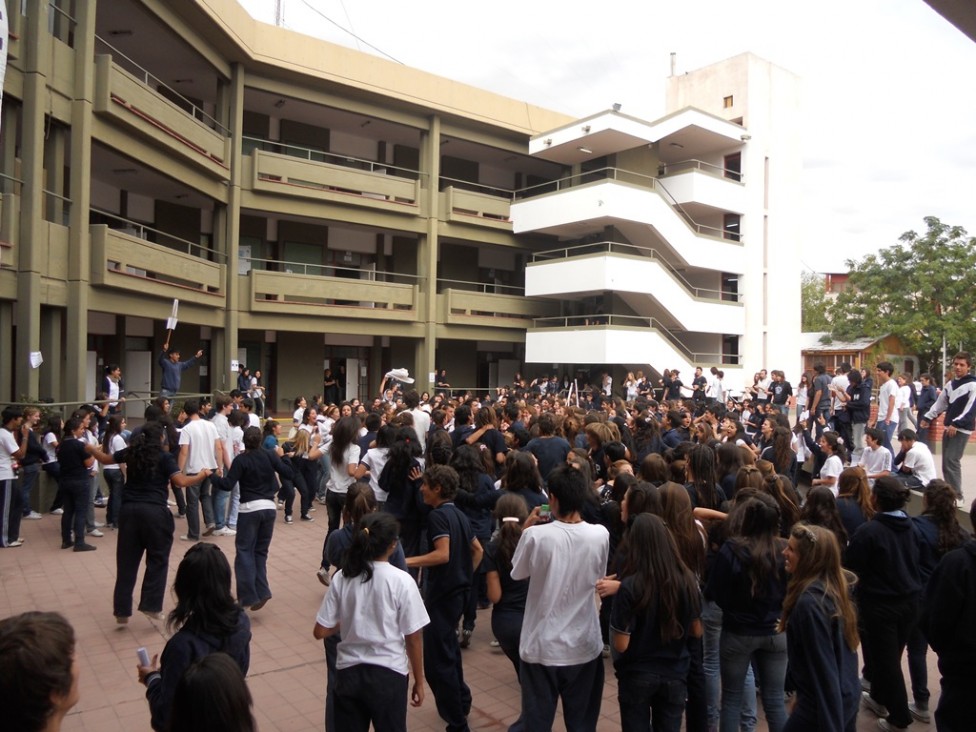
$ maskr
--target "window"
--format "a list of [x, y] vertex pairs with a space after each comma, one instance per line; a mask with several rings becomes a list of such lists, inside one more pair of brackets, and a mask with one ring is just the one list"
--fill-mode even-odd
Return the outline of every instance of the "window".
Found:
[[728, 95], [723, 98], [723, 108], [728, 109], [733, 107], [733, 95]]
[[722, 364], [727, 365], [738, 365], [740, 357], [739, 350], [739, 336], [735, 335], [723, 335], [722, 340]]
[[740, 231], [740, 214], [729, 213], [724, 215], [723, 222], [724, 238], [729, 240], [738, 242], [741, 238]]
[[741, 181], [742, 161], [741, 151], [725, 155], [723, 164], [724, 172], [724, 177], [737, 182]]

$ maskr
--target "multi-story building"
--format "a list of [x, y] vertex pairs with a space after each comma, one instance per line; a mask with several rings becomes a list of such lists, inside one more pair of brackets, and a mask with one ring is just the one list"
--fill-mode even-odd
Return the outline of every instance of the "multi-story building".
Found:
[[[173, 342], [187, 356], [204, 347], [204, 368], [185, 372], [184, 391], [233, 387], [232, 359], [262, 369], [277, 410], [297, 394], [321, 393], [325, 361], [336, 373], [344, 366], [347, 397], [374, 390], [387, 367], [408, 367], [423, 389], [432, 370], [444, 367], [456, 386], [486, 385], [494, 368], [520, 362], [525, 330], [532, 318], [559, 313], [559, 304], [523, 297], [526, 240], [513, 235], [509, 212], [513, 189], [560, 177], [561, 166], [528, 156], [527, 141], [534, 132], [568, 122], [565, 116], [253, 20], [234, 0], [28, 0], [9, 3], [11, 33], [0, 139], [2, 185], [0, 299], [0, 400], [27, 395], [69, 400], [92, 396], [101, 363], [121, 363], [130, 392], [159, 388], [152, 375], [174, 297], [181, 302]], [[29, 353], [42, 352], [43, 366], [30, 369]]]
[[797, 81], [790, 73], [747, 53], [700, 70], [668, 78], [667, 116], [647, 123], [612, 109], [533, 136], [529, 149], [536, 158], [561, 163], [568, 172], [561, 179], [517, 191], [512, 213], [516, 231], [550, 235], [556, 241], [552, 249], [534, 253], [526, 273], [526, 295], [558, 298], [566, 303], [560, 317], [537, 320], [526, 336], [526, 361], [539, 363], [604, 364], [647, 370], [679, 369], [687, 385], [695, 366], [716, 366], [725, 372], [725, 387], [737, 391], [760, 367], [779, 368], [795, 374], [799, 363], [798, 179], [800, 168]]
[[[629, 313], [656, 320], [635, 337], [648, 348], [620, 360], [614, 350], [553, 351], [544, 358], [567, 368], [600, 363], [674, 365], [671, 352], [654, 350], [680, 341], [689, 359], [716, 353], [714, 361], [788, 364], [779, 342], [766, 344], [789, 309], [797, 311], [795, 278], [778, 275], [793, 243], [774, 229], [777, 163], [758, 139], [774, 140], [779, 119], [750, 116], [784, 85], [783, 73], [750, 58], [742, 80], [727, 86], [735, 101], [723, 120], [708, 113], [712, 100], [694, 84], [673, 80], [674, 109], [697, 106], [650, 125], [611, 112], [582, 121], [256, 21], [233, 0], [28, 0], [9, 3], [11, 31], [0, 135], [0, 400], [30, 396], [69, 400], [91, 398], [103, 363], [121, 363], [129, 392], [144, 393], [159, 387], [154, 371], [173, 299], [180, 299], [179, 323], [171, 341], [187, 356], [203, 347], [203, 367], [185, 372], [184, 391], [232, 388], [234, 359], [263, 371], [273, 410], [282, 410], [295, 395], [321, 392], [324, 367], [342, 374], [347, 397], [372, 394], [387, 368], [408, 367], [425, 389], [434, 369], [445, 369], [455, 387], [490, 386], [535, 358], [533, 339], [550, 330], [548, 318], [584, 315], [575, 286], [560, 293], [536, 285], [557, 248], [610, 240], [602, 266], [611, 271], [625, 257], [648, 287], [607, 279], [590, 290], [603, 296], [605, 316]], [[595, 188], [641, 200], [598, 199], [613, 215], [581, 218], [577, 225], [528, 208]], [[586, 158], [555, 154], [595, 145]], [[33, 352], [44, 355], [39, 369], [29, 363]]]

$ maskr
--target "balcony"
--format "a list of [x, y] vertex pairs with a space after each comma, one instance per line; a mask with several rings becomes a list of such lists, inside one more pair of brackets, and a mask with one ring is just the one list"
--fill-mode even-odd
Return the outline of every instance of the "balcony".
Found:
[[[441, 191], [441, 210], [444, 220], [454, 223], [486, 226], [506, 232], [512, 232], [511, 211], [512, 192], [480, 186], [475, 186], [481, 190], [470, 190], [461, 186], [475, 185], [456, 182], [459, 185], [449, 185]], [[442, 181], [454, 182], [443, 178]]]
[[531, 296], [567, 298], [612, 291], [624, 297], [637, 312], [645, 312], [652, 299], [675, 321], [678, 328], [691, 331], [740, 335], [745, 333], [745, 309], [737, 300], [737, 293], [694, 287], [654, 250], [613, 242], [601, 242], [536, 253], [526, 268], [526, 294]]
[[582, 238], [608, 226], [615, 226], [635, 245], [653, 249], [662, 239], [688, 266], [740, 274], [745, 272], [745, 256], [742, 242], [733, 240], [731, 233], [695, 222], [670, 195], [658, 178], [613, 168], [604, 168], [517, 191], [512, 211], [514, 233], [546, 233], [564, 237]]
[[742, 214], [745, 210], [746, 189], [741, 180], [743, 174], [733, 171], [728, 171], [721, 167], [698, 160], [688, 160], [662, 166], [659, 178], [661, 184], [677, 205], [697, 204], [724, 211]]
[[250, 186], [253, 191], [370, 207], [400, 213], [417, 215], [421, 201], [421, 186], [418, 172], [383, 164], [315, 150], [250, 138], [246, 138], [245, 144], [252, 148]]
[[[250, 259], [251, 267], [268, 265], [283, 268], [287, 271], [274, 271], [253, 268], [247, 273], [248, 284], [242, 288], [240, 306], [243, 311], [263, 313], [415, 322], [418, 314], [419, 289], [416, 276], [361, 270], [356, 270], [297, 263]], [[375, 281], [375, 277], [396, 279], [401, 281]], [[339, 276], [324, 273], [339, 272]]]
[[660, 371], [666, 368], [677, 368], [683, 373], [692, 373], [696, 366], [708, 367], [715, 365], [725, 368], [727, 383], [737, 383], [741, 378], [741, 368], [736, 365], [737, 357], [713, 353], [693, 353], [674, 335], [653, 318], [611, 315], [538, 318], [526, 334], [526, 363], [604, 364], [647, 364]]
[[[219, 254], [200, 245], [173, 237], [159, 231], [120, 219], [125, 226], [121, 231], [103, 224], [91, 226], [92, 284], [118, 289], [142, 296], [148, 295], [170, 300], [177, 294], [180, 300], [217, 308], [224, 306], [226, 266], [203, 257], [220, 258]], [[156, 243], [146, 240], [151, 237], [165, 243]]]
[[[556, 315], [559, 311], [559, 303], [544, 299], [525, 297], [520, 288], [502, 287], [473, 283], [465, 283], [448, 280], [439, 280], [438, 285], [457, 285], [458, 287], [444, 287], [438, 296], [438, 321], [450, 325], [457, 325], [525, 329], [531, 326], [534, 319]], [[498, 289], [504, 292], [490, 291]]]
[[161, 95], [153, 85], [164, 86], [159, 80], [124, 57], [128, 70], [114, 61], [112, 55], [97, 55], [95, 59], [95, 113], [136, 133], [153, 146], [176, 155], [219, 180], [228, 180], [229, 140], [226, 129], [186, 99], [185, 105], [190, 112]]

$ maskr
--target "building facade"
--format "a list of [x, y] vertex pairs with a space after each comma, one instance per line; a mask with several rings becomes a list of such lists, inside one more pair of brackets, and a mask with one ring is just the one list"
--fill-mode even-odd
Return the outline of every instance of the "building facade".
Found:
[[[553, 251], [568, 243], [592, 243], [590, 224], [585, 237], [533, 224], [516, 212], [550, 195], [537, 193], [590, 172], [593, 162], [544, 154], [538, 146], [575, 125], [572, 118], [253, 20], [234, 0], [28, 0], [10, 4], [9, 64], [4, 85], [0, 153], [0, 400], [42, 397], [68, 401], [91, 398], [103, 364], [121, 363], [128, 391], [143, 395], [159, 387], [155, 365], [174, 298], [179, 300], [179, 323], [171, 341], [187, 357], [202, 347], [204, 362], [184, 375], [184, 391], [228, 390], [235, 385], [232, 360], [262, 371], [273, 411], [283, 411], [297, 394], [321, 393], [324, 368], [332, 368], [349, 398], [373, 394], [387, 368], [408, 367], [422, 390], [431, 386], [434, 369], [446, 369], [455, 388], [485, 387], [504, 382], [532, 358], [533, 339], [559, 319], [581, 316], [578, 294], [535, 285]], [[644, 122], [629, 147], [616, 142], [607, 167], [674, 181], [636, 226], [655, 231], [664, 244], [649, 244], [614, 217], [599, 240], [653, 249], [658, 255], [638, 254], [649, 295], [635, 282], [598, 288], [613, 314], [649, 315], [664, 324], [655, 337], [682, 342], [689, 358], [726, 352], [757, 368], [781, 349], [752, 343], [753, 321], [772, 333], [777, 309], [758, 308], [741, 284], [781, 266], [761, 245], [763, 212], [750, 202], [750, 179], [763, 180], [763, 154], [756, 144], [761, 126], [711, 113], [690, 88], [674, 80], [675, 108], [695, 107], [655, 125], [665, 135], [647, 142]], [[703, 142], [704, 173], [673, 150]], [[566, 366], [601, 363], [614, 351], [556, 359]], [[741, 181], [728, 178], [732, 148], [741, 153]], [[654, 367], [670, 365], [672, 354], [640, 353]], [[731, 214], [740, 216], [740, 242], [734, 240]], [[610, 112], [595, 121], [626, 119]], [[44, 364], [30, 365], [37, 351]]]
[[563, 164], [568, 172], [562, 179], [517, 192], [512, 214], [516, 232], [549, 235], [557, 246], [534, 254], [526, 273], [526, 294], [567, 300], [561, 317], [537, 320], [526, 336], [526, 357], [528, 362], [601, 363], [658, 374], [665, 369], [678, 369], [687, 385], [696, 365], [725, 371], [725, 387], [737, 392], [759, 368], [778, 368], [794, 374], [799, 365], [800, 310], [798, 240], [798, 197], [800, 168], [798, 84], [793, 75], [749, 54], [745, 54], [668, 80], [666, 117], [647, 123], [613, 109], [536, 135], [529, 144], [533, 156]]

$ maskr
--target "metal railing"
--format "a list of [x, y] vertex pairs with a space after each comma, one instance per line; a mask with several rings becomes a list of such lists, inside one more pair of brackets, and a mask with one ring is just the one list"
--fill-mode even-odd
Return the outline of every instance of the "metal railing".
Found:
[[669, 192], [661, 180], [657, 177], [613, 167], [605, 167], [596, 169], [516, 190], [513, 196], [513, 201], [524, 200], [538, 196], [579, 187], [597, 182], [614, 181], [636, 186], [655, 191], [661, 195], [667, 204], [677, 212], [682, 219], [695, 233], [732, 242], [741, 245], [741, 237], [738, 232], [698, 223]]
[[[240, 261], [250, 263], [253, 270], [278, 273], [297, 274], [305, 276], [326, 277], [336, 277], [353, 281], [416, 285], [423, 278], [418, 275], [365, 269], [354, 267], [349, 267], [333, 264], [313, 264], [283, 260], [278, 260], [250, 257], [242, 257]], [[342, 277], [339, 272], [355, 273], [356, 277]], [[368, 274], [369, 278], [362, 278], [362, 274]], [[262, 266], [254, 266], [256, 263]]]
[[140, 82], [153, 91], [159, 94], [159, 88], [163, 88], [180, 102], [179, 106], [196, 121], [226, 137], [230, 137], [230, 130], [198, 105], [161, 80], [134, 60], [97, 35], [96, 36], [96, 54], [98, 43], [110, 51], [114, 61], [125, 60], [118, 64]]
[[69, 198], [45, 189], [42, 193], [44, 197], [44, 219], [48, 222], [63, 226], [69, 226], [72, 202]]
[[652, 317], [606, 314], [587, 314], [589, 315], [544, 317], [533, 319], [533, 328], [572, 328], [609, 327], [650, 328], [658, 332], [692, 364], [701, 363], [734, 363], [739, 361], [739, 354], [705, 353], [693, 352], [679, 340], [675, 334], [656, 319]]
[[[468, 281], [444, 278], [438, 278], [437, 283], [439, 292], [443, 289], [449, 288], [453, 285], [459, 285], [458, 291], [475, 292], [489, 294], [503, 294], [524, 295], [524, 287], [504, 285], [499, 285], [491, 283], [477, 282]], [[444, 284], [448, 288], [441, 288]]]
[[7, 194], [7, 193], [19, 195], [24, 184], [23, 180], [6, 174], [0, 173], [0, 194]]
[[440, 190], [442, 191], [447, 187], [452, 187], [457, 189], [475, 192], [507, 200], [514, 200], [515, 190], [498, 187], [465, 180], [451, 178], [444, 176], [440, 176]]
[[[77, 400], [56, 402], [52, 400], [39, 399], [35, 400], [4, 403], [10, 406], [21, 407], [37, 407], [46, 412], [59, 411], [65, 414], [70, 414], [74, 409], [83, 405], [91, 405], [100, 407], [118, 400], [103, 399], [99, 400]], [[126, 391], [124, 404], [131, 402], [143, 402], [148, 404], [160, 396], [159, 392], [149, 392], [144, 396], [139, 393]], [[193, 398], [211, 397], [215, 394], [225, 393], [218, 390], [212, 392], [196, 393], [178, 393], [167, 398], [174, 404]], [[65, 411], [63, 407], [71, 407], [71, 411]]]
[[352, 156], [287, 143], [248, 136], [244, 136], [242, 141], [244, 154], [248, 153], [254, 149], [259, 149], [265, 152], [280, 154], [316, 162], [322, 162], [351, 168], [367, 172], [386, 175], [402, 173], [401, 177], [412, 179], [427, 174], [421, 171], [381, 162], [373, 161]]
[[682, 160], [672, 163], [662, 163], [659, 167], [659, 176], [664, 177], [676, 174], [690, 170], [697, 170], [707, 174], [733, 182], [741, 182], [744, 176], [742, 172], [726, 168], [722, 165], [718, 165], [695, 159]]
[[630, 244], [608, 241], [575, 245], [533, 253], [532, 262], [542, 262], [601, 253], [633, 255], [649, 258], [661, 264], [675, 280], [695, 298], [718, 300], [725, 302], [739, 302], [739, 293], [719, 289], [701, 288], [691, 285], [686, 278], [654, 249]]
[[74, 32], [77, 25], [76, 19], [58, 5], [56, 1], [48, 2], [49, 7], [53, 12], [49, 14], [48, 21], [48, 30], [54, 37], [71, 47], [74, 45]]
[[109, 225], [110, 229], [141, 239], [147, 242], [185, 253], [195, 257], [220, 264], [226, 262], [226, 257], [224, 253], [201, 244], [184, 239], [135, 221], [121, 217], [106, 211], [93, 207], [91, 211], [99, 216], [122, 225], [118, 226]]

